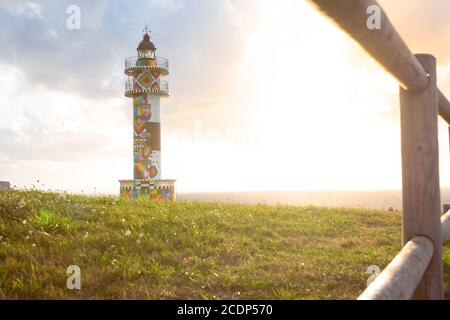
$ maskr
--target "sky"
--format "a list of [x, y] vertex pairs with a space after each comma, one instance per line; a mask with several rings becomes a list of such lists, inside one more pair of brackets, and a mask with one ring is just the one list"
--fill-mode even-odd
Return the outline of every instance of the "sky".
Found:
[[[124, 58], [134, 56], [145, 25], [149, 26], [158, 55], [169, 59], [170, 67], [169, 83], [170, 97], [162, 100], [162, 177], [177, 179], [177, 191], [183, 192], [375, 189], [397, 189], [401, 187], [400, 133], [398, 84], [348, 36], [305, 1], [291, 0], [165, 0], [127, 1], [123, 0], [73, 1], [50, 0], [36, 1], [0, 0], [0, 180], [11, 181], [12, 185], [74, 192], [119, 194], [119, 179], [132, 179], [132, 101], [124, 96]], [[414, 53], [434, 53], [438, 62], [438, 86], [450, 98], [450, 2], [439, 0], [379, 0], [393, 24]], [[450, 187], [448, 128], [446, 123], [439, 121], [441, 187]], [[67, 9], [69, 5], [77, 5], [81, 11], [81, 29], [67, 29]]]

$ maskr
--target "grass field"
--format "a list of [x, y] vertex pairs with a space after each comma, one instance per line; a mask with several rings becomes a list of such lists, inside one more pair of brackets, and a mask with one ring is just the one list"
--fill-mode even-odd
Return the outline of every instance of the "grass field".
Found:
[[[216, 204], [185, 202], [172, 203], [137, 200], [125, 200], [108, 197], [92, 197], [30, 191], [1, 191], [0, 196], [0, 299], [336, 299], [355, 299], [366, 287], [368, 265], [378, 265], [382, 270], [401, 248], [401, 213], [359, 209], [252, 205]], [[81, 269], [82, 290], [69, 290], [66, 286], [66, 267], [77, 264]], [[444, 255], [446, 284], [446, 297], [450, 298], [450, 249], [447, 242]]]

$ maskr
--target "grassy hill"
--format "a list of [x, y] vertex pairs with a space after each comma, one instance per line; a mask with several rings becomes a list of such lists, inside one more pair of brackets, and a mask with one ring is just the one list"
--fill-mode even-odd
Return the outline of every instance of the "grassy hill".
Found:
[[[367, 266], [378, 265], [382, 270], [401, 248], [401, 213], [359, 209], [252, 205], [214, 204], [186, 202], [171, 203], [59, 194], [34, 191], [1, 191], [0, 196], [0, 299], [178, 299], [354, 299], [366, 288]], [[82, 290], [66, 289], [66, 267], [77, 264], [81, 268]], [[446, 295], [450, 297], [450, 249], [447, 242], [445, 257]]]

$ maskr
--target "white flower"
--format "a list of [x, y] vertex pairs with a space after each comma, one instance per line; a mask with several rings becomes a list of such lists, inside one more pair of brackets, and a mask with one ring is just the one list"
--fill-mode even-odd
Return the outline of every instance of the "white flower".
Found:
[[141, 242], [140, 238], [139, 240], [138, 238], [136, 241], [137, 244], [140, 244]]
[[24, 220], [21, 222], [25, 225], [27, 222], [28, 221]]
[[22, 200], [21, 198], [21, 201], [19, 203], [19, 207], [21, 208], [25, 207], [26, 203], [23, 198]]
[[129, 230], [128, 229], [125, 233], [125, 236], [130, 236], [131, 235], [131, 231]]

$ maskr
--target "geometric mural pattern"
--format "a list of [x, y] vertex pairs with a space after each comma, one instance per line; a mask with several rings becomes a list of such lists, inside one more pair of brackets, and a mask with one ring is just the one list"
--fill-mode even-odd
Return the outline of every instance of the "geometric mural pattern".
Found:
[[159, 97], [151, 94], [143, 94], [133, 98], [133, 136], [134, 170], [134, 179], [161, 179], [161, 151], [160, 120], [159, 116], [160, 112]]
[[120, 196], [127, 198], [133, 198], [142, 197], [147, 198], [153, 200], [170, 200], [174, 201], [175, 197], [175, 192], [173, 188], [166, 187], [164, 188], [156, 188], [151, 185], [144, 185], [139, 187], [134, 186], [131, 188], [121, 188]]
[[[134, 179], [161, 179], [161, 165], [160, 120], [160, 100], [159, 96], [148, 93], [144, 93], [133, 98], [133, 120], [134, 132], [133, 136], [134, 154]], [[160, 74], [159, 70], [137, 69], [133, 75], [134, 88], [137, 90], [151, 90], [149, 91], [159, 90]]]

